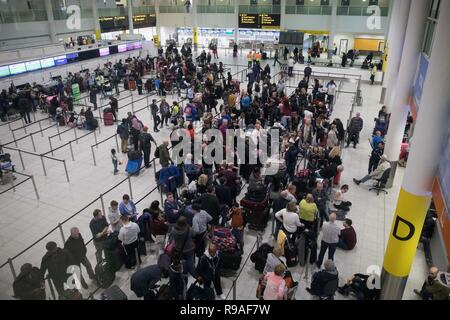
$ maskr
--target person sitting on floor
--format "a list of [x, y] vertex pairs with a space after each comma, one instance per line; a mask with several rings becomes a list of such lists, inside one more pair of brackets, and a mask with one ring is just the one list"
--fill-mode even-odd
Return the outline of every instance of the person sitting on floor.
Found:
[[343, 250], [344, 250], [348, 251], [353, 250], [356, 245], [357, 241], [357, 238], [356, 233], [352, 225], [352, 220], [350, 219], [345, 219], [344, 224], [343, 222], [344, 229], [342, 229], [339, 237], [339, 241], [337, 247]]
[[[324, 290], [327, 283], [338, 280], [338, 272], [333, 261], [328, 259], [324, 264], [324, 269], [315, 273], [312, 278], [311, 287], [305, 289], [310, 293], [317, 296], [321, 296], [325, 294]], [[336, 286], [336, 290], [338, 289]]]
[[349, 186], [347, 185], [343, 185], [335, 194], [333, 200], [333, 204], [335, 209], [341, 210], [346, 212], [350, 211], [352, 204], [351, 202], [346, 200], [343, 196], [344, 194], [348, 192], [349, 188]]
[[450, 288], [441, 283], [438, 279], [439, 270], [436, 266], [429, 269], [428, 276], [423, 285], [420, 291], [416, 289], [413, 291], [424, 300], [450, 300]]

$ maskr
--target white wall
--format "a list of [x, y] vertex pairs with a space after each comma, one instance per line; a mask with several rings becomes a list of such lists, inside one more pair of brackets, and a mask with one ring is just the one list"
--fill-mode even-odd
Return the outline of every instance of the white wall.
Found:
[[340, 48], [340, 41], [343, 39], [349, 40], [348, 41], [347, 51], [354, 48], [354, 34], [338, 34], [336, 35], [335, 36], [334, 43], [337, 45], [338, 49], [338, 54], [342, 51], [340, 50], [345, 50]]
[[367, 21], [368, 17], [348, 16], [338, 16], [336, 20], [336, 32], [343, 33], [371, 34], [384, 35], [387, 22], [387, 17], [380, 17], [381, 21], [381, 28], [379, 29], [372, 30], [367, 27]]
[[291, 30], [298, 30], [296, 31], [305, 30], [320, 30], [325, 31], [330, 29], [331, 25], [331, 17], [329, 16], [304, 15], [298, 16], [300, 15], [294, 15], [288, 14], [290, 15], [285, 15], [286, 19], [286, 23], [285, 25], [286, 29]]

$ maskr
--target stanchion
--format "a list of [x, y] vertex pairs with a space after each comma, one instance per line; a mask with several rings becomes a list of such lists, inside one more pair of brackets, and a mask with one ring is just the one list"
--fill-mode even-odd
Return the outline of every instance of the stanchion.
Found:
[[44, 137], [44, 134], [43, 134], [41, 121], [38, 122], [39, 126], [41, 135], [41, 137]]
[[22, 155], [22, 151], [20, 149], [18, 150], [19, 156], [23, 170], [25, 171], [25, 167]]
[[79, 141], [78, 143], [77, 131], [77, 127], [74, 127], [74, 132], [75, 140], [78, 145]]
[[[14, 140], [15, 146], [18, 147], [17, 141], [15, 135], [14, 131], [12, 129], [11, 132]], [[9, 122], [8, 124], [10, 124]]]
[[74, 156], [74, 155], [71, 143], [72, 143], [70, 140], [69, 145], [69, 146], [71, 154], [72, 161], [75, 161]]
[[14, 179], [11, 179], [10, 182], [13, 189], [13, 192], [16, 192], [14, 181]]
[[147, 94], [146, 97], [147, 110], [150, 110], [149, 101], [149, 94]]
[[55, 291], [51, 280], [50, 278], [47, 278], [50, 290], [51, 295], [53, 298], [53, 300], [57, 300], [56, 297]]
[[45, 176], [47, 176], [45, 165], [44, 160], [44, 158], [41, 154], [41, 161], [43, 169], [44, 175]]
[[65, 243], [66, 242], [63, 230], [61, 223], [58, 223], [58, 227], [60, 231], [62, 239], [63, 242], [61, 243]]
[[32, 113], [33, 117], [33, 121], [36, 122], [36, 117], [35, 112]]
[[130, 198], [133, 199], [132, 187], [131, 180], [131, 176], [128, 176], [129, 188], [130, 194]]
[[63, 162], [64, 167], [67, 180], [67, 182], [71, 182], [70, 181], [67, 168], [66, 162], [64, 159]]
[[61, 137], [60, 132], [59, 123], [56, 124], [57, 131], [59, 138], [60, 142], [61, 141]]
[[26, 123], [24, 121], [23, 116], [21, 119], [22, 124], [25, 134], [27, 134]]
[[116, 134], [115, 136], [115, 140], [116, 144], [117, 152], [119, 152], [119, 147], [118, 138]]
[[13, 264], [13, 260], [10, 258], [8, 260], [9, 267], [10, 265], [11, 272], [15, 281], [16, 277], [17, 279], [17, 273], [16, 275], [15, 269]]
[[37, 200], [41, 200], [40, 199], [37, 189], [34, 178], [32, 175], [31, 178], [33, 186], [37, 199]]
[[48, 137], [48, 138], [50, 149], [52, 156], [54, 156], [54, 154], [51, 141], [51, 137]]
[[93, 158], [94, 166], [97, 166], [95, 155], [94, 149], [92, 145], [91, 148]]
[[233, 281], [233, 300], [236, 300], [236, 287], [237, 279], [236, 277]]
[[100, 194], [100, 198], [99, 196], [100, 199], [103, 213], [106, 214], [105, 205], [104, 203], [103, 194]]
[[30, 134], [30, 136], [34, 152], [36, 152], [36, 148], [33, 136], [33, 134]]
[[10, 120], [9, 119], [8, 114], [7, 116], [8, 126], [10, 131], [12, 131], [11, 124]]
[[96, 145], [96, 148], [98, 148], [98, 144], [96, 130], [94, 129], [93, 133], [94, 131], [94, 137]]

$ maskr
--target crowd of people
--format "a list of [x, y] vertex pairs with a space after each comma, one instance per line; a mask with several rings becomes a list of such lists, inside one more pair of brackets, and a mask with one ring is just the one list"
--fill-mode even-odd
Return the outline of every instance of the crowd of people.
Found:
[[[245, 89], [229, 72], [225, 77], [223, 64], [212, 63], [205, 51], [195, 60], [189, 47], [183, 46], [181, 51], [171, 45], [152, 59], [133, 59], [122, 66], [120, 62], [113, 68], [127, 84], [130, 77], [142, 78], [146, 69], [154, 69], [149, 88], [163, 97], [159, 103], [154, 99], [150, 106], [154, 132], [172, 123], [172, 146], [177, 144], [175, 129], [183, 129], [192, 138], [199, 133], [194, 130], [200, 124], [202, 134], [211, 128], [219, 129], [225, 137], [228, 129], [243, 130], [248, 134], [246, 141], [246, 158], [252, 151], [249, 142], [252, 138], [259, 149], [258, 138], [271, 135], [269, 129], [276, 129], [280, 131], [279, 151], [281, 155], [279, 173], [271, 176], [263, 174], [265, 163], [250, 165], [238, 157], [237, 146], [224, 145], [224, 154], [232, 154], [234, 161], [211, 164], [205, 161], [200, 164], [193, 161], [193, 153], [178, 155], [170, 154], [170, 141], [164, 141], [159, 145], [136, 115], [129, 113], [117, 128], [122, 150], [111, 150], [111, 157], [117, 174], [117, 153], [139, 152], [139, 160], [143, 155], [145, 167], [150, 167], [151, 143], [156, 145], [155, 155], [161, 167], [157, 174], [157, 181], [165, 195], [164, 202], [154, 201], [140, 213], [130, 195], [124, 195], [121, 202], [112, 201], [107, 213], [96, 208], [89, 226], [96, 251], [96, 267], [92, 268], [87, 256], [83, 238], [77, 228], [71, 229], [71, 235], [62, 249], [53, 242], [48, 242], [40, 269], [26, 263], [14, 285], [16, 297], [23, 299], [45, 299], [44, 278], [47, 272], [60, 297], [65, 297], [64, 284], [67, 280], [66, 268], [72, 265], [85, 267], [89, 277], [101, 286], [112, 283], [115, 274], [124, 264], [127, 269], [136, 269], [146, 252], [145, 242], [155, 243], [163, 249], [156, 264], [137, 269], [131, 277], [131, 289], [139, 298], [163, 300], [226, 299], [220, 280], [230, 270], [239, 270], [244, 249], [245, 226], [266, 229], [265, 214], [271, 209], [276, 220], [275, 245], [265, 256], [257, 296], [265, 300], [292, 299], [299, 284], [289, 270], [306, 258], [298, 252], [309, 252], [307, 263], [315, 263], [318, 268], [307, 291], [322, 298], [331, 298], [338, 289], [339, 273], [333, 261], [336, 249], [352, 251], [358, 243], [352, 220], [346, 217], [353, 204], [344, 197], [350, 188], [347, 184], [335, 190], [344, 171], [340, 148], [345, 145], [345, 129], [340, 119], [331, 119], [336, 85], [333, 81], [322, 83], [317, 79], [310, 82], [311, 66], [306, 67], [305, 76], [291, 95], [286, 94], [286, 80], [289, 75], [282, 72], [275, 77], [268, 63], [263, 69], [259, 57], [251, 53], [247, 72], [248, 84]], [[370, 178], [374, 178], [384, 167], [382, 144], [377, 133], [372, 142], [375, 150], [370, 165]], [[348, 139], [356, 146], [364, 123], [358, 113], [350, 123]], [[164, 99], [171, 86], [184, 93], [187, 102], [182, 108], [178, 102], [170, 104]], [[339, 290], [347, 294], [357, 279], [368, 279], [360, 275]], [[370, 292], [362, 297], [366, 299], [376, 298], [377, 292]], [[240, 196], [243, 182], [247, 183], [247, 194]], [[368, 177], [354, 181], [358, 184], [366, 181]], [[211, 142], [203, 141], [203, 150]], [[82, 276], [81, 285], [88, 287]], [[321, 232], [321, 243], [317, 244]]]

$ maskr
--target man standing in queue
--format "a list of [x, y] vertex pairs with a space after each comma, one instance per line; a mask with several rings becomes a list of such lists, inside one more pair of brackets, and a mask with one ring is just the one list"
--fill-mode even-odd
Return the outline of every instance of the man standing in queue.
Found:
[[146, 125], [143, 129], [143, 131], [140, 135], [140, 143], [141, 151], [143, 152], [144, 156], [144, 164], [146, 168], [150, 168], [151, 166], [150, 162], [151, 146], [151, 142], [155, 143], [155, 147], [157, 147], [157, 144], [155, 140], [152, 135], [148, 132], [148, 128]]

